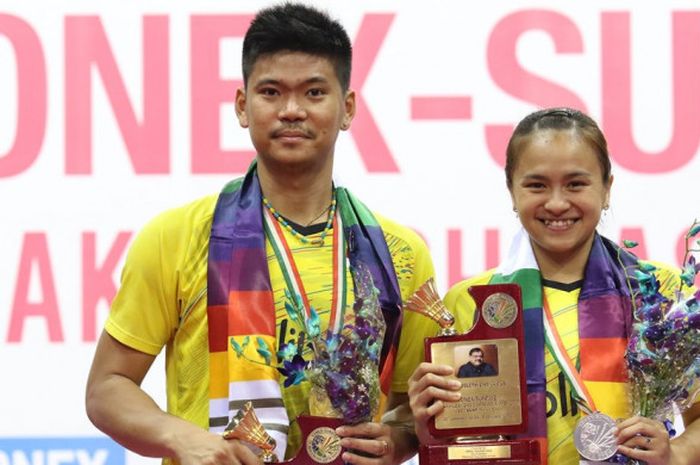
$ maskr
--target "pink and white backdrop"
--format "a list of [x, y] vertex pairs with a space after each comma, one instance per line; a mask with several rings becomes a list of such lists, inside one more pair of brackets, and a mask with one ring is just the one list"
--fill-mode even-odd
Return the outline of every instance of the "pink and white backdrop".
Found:
[[[253, 156], [248, 136], [236, 123], [232, 102], [240, 77], [241, 38], [253, 13], [269, 1], [50, 1], [4, 0], [0, 7], [0, 465], [117, 465], [149, 461], [125, 452], [99, 434], [86, 419], [83, 406], [84, 384], [95, 343], [115, 291], [126, 250], [134, 233], [157, 212], [219, 189], [227, 180], [242, 173]], [[344, 23], [355, 44], [353, 83], [360, 108], [351, 130], [340, 137], [336, 153], [336, 176], [376, 210], [416, 229], [426, 239], [433, 256], [441, 292], [456, 281], [496, 265], [516, 227], [502, 173], [504, 147], [512, 127], [523, 115], [542, 106], [565, 105], [583, 108], [601, 123], [609, 141], [615, 178], [611, 209], [599, 227], [609, 237], [637, 239], [640, 255], [678, 264], [684, 230], [699, 213], [697, 188], [700, 171], [700, 8], [695, 1], [641, 2], [591, 0], [587, 2], [529, 1], [470, 2], [451, 0], [437, 2], [361, 1], [347, 2], [315, 1]], [[161, 405], [164, 398], [161, 362], [144, 383]]]

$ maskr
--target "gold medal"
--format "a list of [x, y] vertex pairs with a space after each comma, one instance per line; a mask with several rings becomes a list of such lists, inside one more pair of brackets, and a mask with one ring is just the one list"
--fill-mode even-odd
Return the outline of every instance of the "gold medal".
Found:
[[313, 430], [308, 436], [306, 442], [306, 450], [309, 456], [315, 461], [319, 463], [329, 463], [333, 461], [340, 455], [341, 451], [340, 439], [333, 429], [328, 427], [320, 427]]
[[516, 320], [518, 312], [518, 307], [516, 301], [508, 294], [501, 292], [497, 292], [487, 297], [483, 303], [481, 313], [484, 319], [489, 326], [499, 329], [506, 328], [512, 325]]

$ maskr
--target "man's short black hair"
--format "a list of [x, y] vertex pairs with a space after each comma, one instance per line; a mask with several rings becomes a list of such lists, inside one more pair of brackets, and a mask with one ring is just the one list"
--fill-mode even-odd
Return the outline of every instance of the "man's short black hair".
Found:
[[352, 52], [351, 42], [345, 30], [339, 22], [333, 19], [326, 13], [305, 5], [294, 3], [286, 3], [261, 10], [252, 21], [243, 41], [242, 64], [244, 82], [247, 86], [248, 79], [256, 62], [260, 57], [283, 51], [301, 52], [326, 58], [332, 62], [343, 91], [347, 91], [350, 83]]
[[483, 350], [479, 347], [473, 347], [469, 352], [470, 357], [473, 353], [477, 352], [481, 352], [483, 355]]

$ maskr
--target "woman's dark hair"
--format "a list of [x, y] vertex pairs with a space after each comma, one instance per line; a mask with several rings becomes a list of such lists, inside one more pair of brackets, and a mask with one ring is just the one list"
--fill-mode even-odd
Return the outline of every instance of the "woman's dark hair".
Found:
[[505, 172], [508, 189], [512, 188], [512, 178], [517, 162], [517, 157], [523, 146], [531, 135], [537, 131], [546, 130], [573, 130], [595, 150], [602, 172], [603, 182], [607, 184], [610, 178], [611, 166], [606, 139], [600, 128], [594, 120], [579, 110], [563, 107], [558, 108], [549, 108], [534, 112], [522, 119], [516, 127], [507, 146]]

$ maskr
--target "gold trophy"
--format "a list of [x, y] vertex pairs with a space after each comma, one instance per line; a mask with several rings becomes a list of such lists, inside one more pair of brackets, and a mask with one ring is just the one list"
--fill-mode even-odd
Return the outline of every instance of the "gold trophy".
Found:
[[335, 432], [335, 428], [343, 424], [342, 419], [303, 415], [297, 418], [305, 441], [304, 445], [293, 459], [281, 463], [273, 451], [276, 446], [275, 440], [268, 434], [255, 413], [251, 402], [246, 402], [233, 418], [222, 434], [225, 439], [237, 439], [248, 443], [260, 449], [259, 457], [266, 464], [273, 463], [280, 465], [304, 465], [319, 464], [342, 465], [340, 439]]
[[430, 278], [405, 304], [405, 310], [417, 312], [435, 321], [441, 327], [438, 336], [425, 339], [426, 361], [453, 366], [456, 373], [452, 377], [461, 383], [461, 400], [445, 404], [444, 411], [429, 421], [429, 432], [442, 443], [421, 445], [419, 451], [420, 465], [489, 465], [503, 463], [515, 465], [536, 465], [540, 463], [539, 443], [532, 439], [509, 439], [508, 435], [525, 433], [527, 428], [527, 395], [524, 359], [523, 317], [520, 287], [515, 284], [500, 284], [471, 286], [469, 292], [478, 305], [474, 325], [466, 334], [458, 334], [454, 328], [454, 318], [436, 293], [434, 281]]
[[446, 336], [457, 335], [453, 326], [455, 322], [455, 318], [444, 305], [437, 292], [433, 278], [431, 278], [423, 284], [404, 305], [405, 309], [422, 314], [436, 322], [440, 327], [439, 336]]
[[259, 456], [263, 462], [268, 463], [278, 462], [278, 459], [273, 451], [276, 446], [276, 441], [267, 432], [262, 425], [254, 411], [251, 402], [246, 402], [243, 406], [232, 419], [222, 434], [225, 439], [238, 439], [249, 443], [259, 448], [261, 452]]

